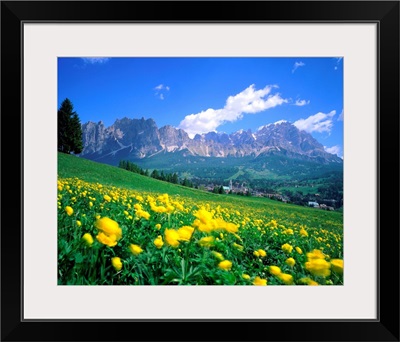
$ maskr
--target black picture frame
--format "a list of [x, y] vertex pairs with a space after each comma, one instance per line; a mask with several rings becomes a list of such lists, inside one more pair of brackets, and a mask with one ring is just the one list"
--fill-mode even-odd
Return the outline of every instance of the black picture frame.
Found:
[[[132, 340], [151, 341], [399, 341], [399, 123], [399, 1], [394, 1], [48, 1], [1, 1], [1, 223], [1, 341], [127, 341]], [[62, 21], [102, 22], [113, 21], [175, 22], [294, 22], [347, 22], [351, 23], [376, 22], [379, 28], [378, 47], [378, 170], [377, 226], [378, 246], [378, 316], [376, 320], [248, 320], [177, 320], [74, 320], [68, 321], [50, 320], [24, 321], [22, 309], [22, 262], [23, 184], [22, 179], [23, 165], [22, 154], [23, 121], [22, 108], [22, 23], [27, 22], [58, 22]]]

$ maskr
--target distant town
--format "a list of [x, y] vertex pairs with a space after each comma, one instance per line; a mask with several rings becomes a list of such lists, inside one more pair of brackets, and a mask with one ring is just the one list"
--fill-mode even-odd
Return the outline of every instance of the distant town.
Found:
[[[286, 203], [292, 203], [292, 198], [288, 196], [277, 193], [273, 193], [257, 189], [252, 189], [247, 186], [245, 182], [239, 183], [233, 183], [231, 179], [228, 186], [220, 185], [212, 183], [206, 184], [199, 184], [196, 188], [207, 191], [215, 193], [226, 194], [233, 194], [246, 196], [261, 197], [265, 197]], [[306, 204], [310, 207], [333, 211], [335, 209], [334, 205], [336, 204], [337, 200], [333, 199], [320, 199], [325, 203], [320, 203], [316, 201], [309, 201], [303, 200], [301, 204], [306, 206]], [[321, 197], [317, 192], [313, 197]], [[331, 205], [327, 205], [326, 203], [331, 203]], [[299, 202], [294, 204], [300, 204]]]
[[[343, 200], [339, 192], [328, 187], [326, 194], [333, 194], [336, 198], [330, 198], [317, 192], [320, 190], [327, 190], [312, 184], [308, 184], [311, 188], [315, 187], [317, 191], [314, 193], [304, 194], [300, 191], [293, 191], [285, 190], [281, 191], [270, 189], [266, 189], [254, 187], [250, 187], [248, 182], [234, 180], [230, 180], [227, 185], [223, 185], [220, 181], [210, 181], [205, 183], [201, 179], [191, 180], [187, 178], [179, 179], [177, 172], [169, 173], [155, 169], [150, 172], [131, 162], [126, 160], [120, 160], [118, 167], [126, 170], [163, 181], [214, 193], [217, 194], [230, 194], [242, 196], [265, 197], [285, 203], [289, 203], [303, 206], [307, 206], [320, 209], [333, 211], [343, 206]], [[293, 188], [297, 188], [296, 184]]]

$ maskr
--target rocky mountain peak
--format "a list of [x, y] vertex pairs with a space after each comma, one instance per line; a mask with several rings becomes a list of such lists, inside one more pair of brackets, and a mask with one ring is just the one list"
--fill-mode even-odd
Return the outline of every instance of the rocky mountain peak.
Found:
[[84, 148], [80, 156], [90, 159], [102, 161], [111, 159], [116, 164], [122, 159], [148, 158], [153, 157], [161, 152], [172, 153], [183, 151], [188, 155], [205, 157], [234, 157], [267, 155], [271, 153], [283, 153], [294, 158], [302, 158], [320, 163], [343, 162], [340, 158], [326, 152], [321, 144], [308, 133], [300, 130], [292, 124], [286, 121], [280, 121], [260, 127], [254, 134], [251, 130], [242, 130], [229, 134], [221, 132], [210, 132], [203, 134], [197, 134], [192, 140], [184, 130], [168, 125], [158, 128], [156, 122], [152, 119], [132, 119], [125, 117], [115, 121], [113, 125], [106, 128], [102, 122], [97, 123], [89, 122], [82, 125]]

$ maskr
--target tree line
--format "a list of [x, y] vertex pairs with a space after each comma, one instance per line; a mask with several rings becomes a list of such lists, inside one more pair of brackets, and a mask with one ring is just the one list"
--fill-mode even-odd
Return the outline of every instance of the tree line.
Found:
[[184, 179], [180, 181], [178, 176], [176, 172], [172, 173], [167, 173], [162, 170], [160, 171], [155, 169], [150, 173], [147, 169], [145, 170], [133, 163], [129, 161], [125, 160], [120, 160], [118, 167], [129, 171], [135, 173], [153, 178], [159, 180], [168, 182], [174, 184], [178, 184], [189, 187], [193, 187], [193, 183], [185, 177]]

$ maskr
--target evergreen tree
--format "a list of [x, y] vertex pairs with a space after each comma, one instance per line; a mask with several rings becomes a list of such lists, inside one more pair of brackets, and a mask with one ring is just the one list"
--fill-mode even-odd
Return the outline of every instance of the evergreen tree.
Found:
[[159, 174], [158, 170], [154, 169], [151, 174], [150, 176], [153, 178], [157, 179], [159, 178]]
[[74, 110], [72, 103], [67, 97], [62, 103], [58, 111], [58, 151], [70, 154], [71, 153], [79, 154], [83, 150], [82, 131], [80, 120], [77, 113]]
[[179, 182], [178, 177], [178, 176], [175, 172], [172, 176], [171, 182], [175, 184], [178, 184], [178, 180]]
[[165, 175], [163, 170], [162, 169], [159, 177], [159, 179], [165, 181], [166, 179]]
[[185, 177], [181, 184], [182, 185], [187, 187], [191, 187], [191, 182]]

